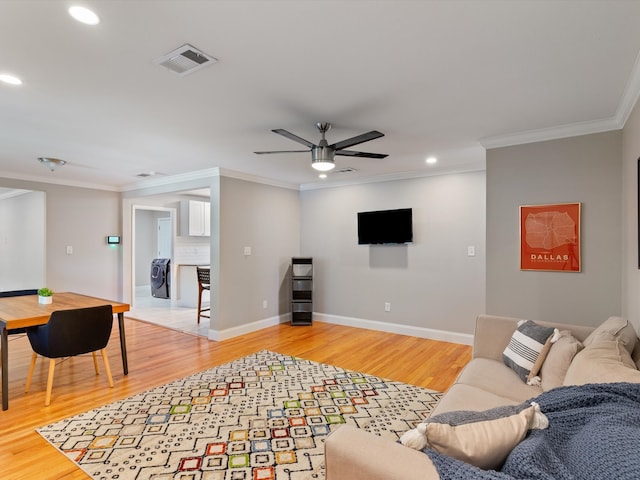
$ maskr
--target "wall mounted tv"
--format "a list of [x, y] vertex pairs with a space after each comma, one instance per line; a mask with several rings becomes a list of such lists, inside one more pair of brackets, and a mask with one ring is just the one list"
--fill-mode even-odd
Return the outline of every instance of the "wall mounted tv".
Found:
[[362, 245], [371, 244], [404, 244], [413, 242], [412, 219], [412, 208], [403, 209], [376, 211], [360, 212], [357, 214], [358, 222], [358, 244]]

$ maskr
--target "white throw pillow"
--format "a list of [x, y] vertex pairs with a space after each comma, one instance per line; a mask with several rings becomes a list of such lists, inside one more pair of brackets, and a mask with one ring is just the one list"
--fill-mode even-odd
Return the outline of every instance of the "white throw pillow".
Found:
[[421, 450], [428, 447], [438, 452], [471, 464], [483, 469], [498, 469], [516, 445], [523, 440], [529, 429], [546, 429], [549, 421], [534, 402], [512, 406], [503, 406], [481, 412], [467, 411], [447, 412], [430, 418], [401, 436], [400, 442], [404, 445], [417, 450]]
[[576, 354], [584, 348], [582, 344], [569, 331], [565, 330], [560, 332], [560, 336], [556, 342], [552, 344], [540, 370], [541, 384], [543, 390], [546, 391], [562, 386], [567, 372]]

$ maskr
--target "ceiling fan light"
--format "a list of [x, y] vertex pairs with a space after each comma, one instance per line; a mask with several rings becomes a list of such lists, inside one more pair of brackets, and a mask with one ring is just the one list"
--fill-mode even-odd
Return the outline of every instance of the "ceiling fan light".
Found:
[[312, 166], [315, 170], [327, 172], [335, 167], [334, 158], [334, 150], [331, 148], [323, 144], [327, 141], [323, 138], [320, 142], [318, 146], [314, 146], [312, 149]]
[[335, 164], [331, 161], [323, 160], [319, 160], [317, 161], [312, 161], [312, 166], [315, 170], [319, 171], [324, 172], [332, 170], [335, 166]]

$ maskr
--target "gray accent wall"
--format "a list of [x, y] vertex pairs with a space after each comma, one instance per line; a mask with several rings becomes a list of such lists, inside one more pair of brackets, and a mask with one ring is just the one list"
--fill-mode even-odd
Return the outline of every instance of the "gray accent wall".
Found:
[[[622, 168], [621, 131], [616, 131], [487, 150], [487, 242], [486, 303], [487, 313], [550, 321], [558, 321], [596, 326], [610, 316], [621, 314], [622, 208], [621, 184]], [[582, 202], [581, 231], [582, 271], [578, 273], [560, 272], [521, 271], [519, 261], [519, 206], [532, 204], [567, 203]]]
[[[484, 312], [485, 244], [485, 172], [473, 172], [301, 191], [301, 255], [314, 257], [314, 311], [339, 322], [417, 334], [423, 329], [472, 334], [476, 316]], [[414, 242], [407, 245], [371, 246], [357, 244], [357, 212], [385, 209], [413, 208]], [[475, 246], [476, 256], [467, 255], [467, 246]], [[391, 303], [391, 311], [385, 311], [385, 302]]]

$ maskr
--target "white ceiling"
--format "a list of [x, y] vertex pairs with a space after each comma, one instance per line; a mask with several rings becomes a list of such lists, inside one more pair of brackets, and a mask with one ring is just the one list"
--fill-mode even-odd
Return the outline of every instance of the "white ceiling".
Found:
[[[483, 169], [486, 147], [621, 128], [638, 95], [637, 55], [640, 49], [640, 1], [401, 1], [327, 0], [267, 1], [109, 0], [75, 2], [91, 7], [103, 20], [95, 28], [78, 23], [67, 14], [68, 1], [0, 0], [0, 72], [17, 74], [25, 82], [20, 86], [0, 85], [0, 176], [127, 190], [141, 184], [137, 174], [152, 171], [171, 176], [217, 167], [292, 185], [312, 186], [319, 181], [306, 153], [255, 156], [254, 150], [297, 150], [304, 147], [270, 131], [279, 127], [317, 143], [316, 121], [327, 121], [335, 125], [327, 136], [331, 143], [375, 129], [387, 135], [351, 149], [390, 154], [385, 160], [336, 157], [337, 170], [350, 166], [357, 172], [331, 175], [324, 183]], [[151, 62], [188, 42], [220, 61], [183, 78]], [[65, 159], [69, 163], [52, 174], [35, 160], [42, 155]], [[431, 154], [440, 158], [436, 166], [427, 166], [423, 160]]]

